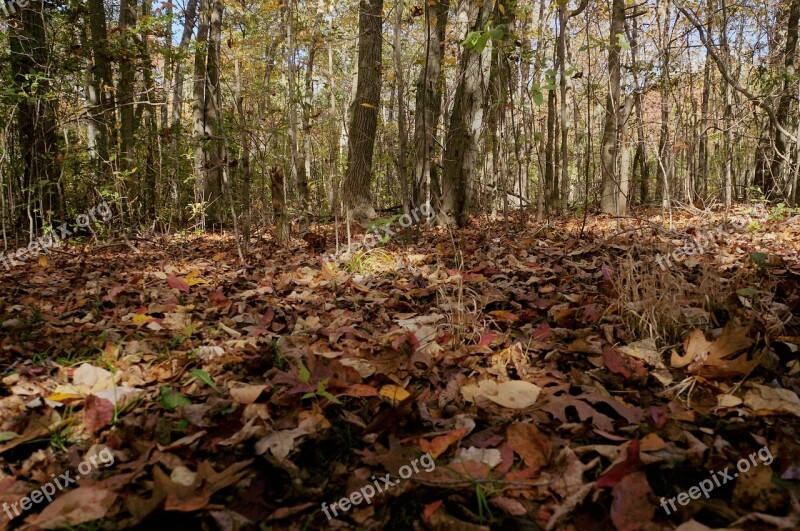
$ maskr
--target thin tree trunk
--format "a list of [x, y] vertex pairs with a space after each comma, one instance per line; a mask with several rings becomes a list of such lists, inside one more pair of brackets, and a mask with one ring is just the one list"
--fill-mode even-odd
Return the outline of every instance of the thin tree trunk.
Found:
[[193, 126], [194, 160], [196, 177], [195, 184], [195, 202], [199, 207], [202, 217], [201, 222], [205, 227], [205, 217], [203, 204], [205, 203], [205, 184], [208, 180], [208, 171], [206, 147], [206, 142], [211, 137], [206, 124], [207, 116], [206, 75], [207, 44], [209, 29], [209, 23], [208, 0], [200, 0], [198, 9], [199, 15], [194, 64], [193, 97]]
[[621, 51], [618, 38], [624, 31], [624, 25], [625, 9], [624, 0], [613, 0], [610, 34], [610, 43], [608, 55], [609, 89], [606, 101], [606, 108], [605, 121], [601, 145], [602, 179], [602, 188], [601, 207], [603, 212], [618, 215], [624, 212], [625, 206], [619, 202], [620, 183], [616, 165], [617, 159], [620, 124], [618, 108], [620, 103], [621, 65]]
[[220, 222], [222, 218], [223, 206], [223, 170], [222, 165], [226, 163], [223, 156], [224, 146], [221, 123], [221, 96], [220, 73], [221, 35], [222, 18], [224, 9], [221, 0], [213, 0], [210, 17], [207, 66], [206, 111], [206, 123], [207, 133], [210, 138], [207, 154], [207, 179], [204, 185], [204, 195], [208, 204], [207, 216], [212, 225]]
[[395, 8], [394, 46], [393, 55], [397, 92], [397, 105], [398, 115], [397, 119], [398, 129], [398, 151], [396, 163], [401, 192], [404, 213], [408, 214], [411, 210], [411, 203], [412, 199], [409, 193], [408, 176], [408, 165], [409, 159], [406, 111], [405, 81], [402, 61], [401, 46], [402, 17], [404, 8], [404, 0], [397, 0]]
[[172, 157], [174, 158], [174, 164], [170, 180], [170, 189], [172, 204], [183, 211], [183, 203], [180, 196], [180, 186], [182, 170], [181, 156], [180, 155], [182, 130], [182, 119], [184, 95], [184, 56], [190, 42], [197, 16], [197, 0], [188, 0], [184, 13], [184, 24], [180, 42], [176, 51], [170, 132]]
[[[704, 202], [707, 196], [708, 174], [708, 133], [711, 126], [709, 109], [710, 105], [711, 79], [711, 65], [712, 59], [707, 56], [704, 67], [703, 86], [701, 109], [701, 129], [698, 146], [699, 169], [698, 176], [698, 183], [696, 183], [695, 192]], [[708, 29], [710, 35], [712, 31], [712, 18], [709, 16]], [[710, 15], [712, 7], [710, 1], [708, 7]]]
[[137, 21], [137, 0], [121, 0], [119, 19], [119, 27], [123, 37], [123, 47], [119, 64], [120, 75], [117, 92], [119, 96], [118, 100], [120, 119], [120, 168], [123, 172], [128, 205], [132, 211], [136, 208], [134, 201], [136, 194], [136, 189], [133, 177], [130, 173], [136, 165], [135, 156], [135, 104], [134, 95], [136, 68], [136, 64], [132, 58], [136, 57], [133, 41], [133, 30]]
[[437, 211], [440, 207], [441, 191], [438, 176], [438, 169], [434, 162], [436, 150], [437, 136], [436, 131], [441, 112], [442, 90], [443, 79], [441, 69], [441, 64], [444, 52], [444, 40], [449, 8], [449, 0], [433, 0], [434, 4], [424, 1], [426, 35], [424, 64], [417, 82], [415, 124], [415, 166], [413, 198], [414, 206], [420, 207], [426, 195], [426, 184], [429, 188], [431, 203]]

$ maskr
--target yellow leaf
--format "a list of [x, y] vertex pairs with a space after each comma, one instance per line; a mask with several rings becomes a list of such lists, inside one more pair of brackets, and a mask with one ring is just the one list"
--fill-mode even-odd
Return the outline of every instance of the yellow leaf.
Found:
[[42, 267], [47, 267], [49, 264], [49, 260], [47, 256], [43, 255], [44, 256], [40, 256], [38, 260], [38, 264]]
[[377, 109], [377, 107], [371, 104], [367, 103], [361, 103], [361, 106], [372, 109]]
[[132, 317], [132, 322], [137, 325], [141, 325], [150, 321], [153, 320], [153, 317], [145, 314], [137, 314]]
[[47, 400], [58, 402], [65, 402], [69, 400], [76, 400], [84, 398], [82, 395], [71, 393], [56, 393], [46, 397], [46, 401]]
[[193, 286], [199, 284], [208, 284], [208, 281], [199, 276], [200, 271], [196, 269], [186, 275], [185, 280], [189, 286]]
[[501, 13], [501, 14], [505, 15], [505, 8], [502, 4], [498, 3], [498, 8]]
[[410, 393], [401, 387], [392, 384], [388, 384], [381, 387], [379, 391], [379, 395], [387, 399], [394, 405], [398, 404], [410, 396]]
[[224, 258], [226, 253], [222, 253], [222, 252], [214, 255], [212, 258], [213, 261], [220, 261]]

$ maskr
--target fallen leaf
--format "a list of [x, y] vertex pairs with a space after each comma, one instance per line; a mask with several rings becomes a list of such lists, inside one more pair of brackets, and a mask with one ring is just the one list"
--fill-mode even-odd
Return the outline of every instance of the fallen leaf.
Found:
[[527, 466], [537, 471], [549, 464], [552, 450], [552, 446], [550, 440], [537, 429], [533, 424], [516, 422], [507, 428], [508, 444], [523, 460]]
[[114, 503], [117, 497], [114, 492], [98, 486], [82, 486], [61, 495], [49, 504], [37, 515], [31, 520], [30, 524], [46, 529], [54, 529], [75, 526], [103, 518]]
[[523, 409], [532, 406], [537, 400], [542, 389], [531, 383], [519, 380], [515, 380], [498, 383], [492, 380], [482, 380], [476, 385], [467, 385], [461, 388], [461, 392], [464, 398], [468, 402], [474, 402], [477, 397], [485, 398], [502, 406], [513, 409]]
[[410, 396], [410, 393], [401, 387], [393, 384], [388, 384], [381, 387], [378, 394], [389, 401], [392, 405], [396, 406]]
[[611, 519], [618, 531], [633, 531], [645, 528], [652, 519], [656, 507], [650, 500], [652, 492], [644, 472], [634, 472], [622, 478], [612, 490], [613, 500], [611, 507]]

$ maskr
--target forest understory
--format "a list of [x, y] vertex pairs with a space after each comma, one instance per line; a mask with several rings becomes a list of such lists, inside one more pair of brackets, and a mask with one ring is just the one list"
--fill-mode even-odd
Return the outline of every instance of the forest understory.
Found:
[[[517, 215], [506, 222], [473, 217], [466, 229], [426, 228], [411, 246], [398, 237], [369, 248], [336, 255], [333, 225], [312, 227], [313, 237], [279, 246], [268, 236], [256, 243], [242, 262], [232, 234], [167, 235], [110, 246], [73, 241], [21, 266], [0, 270], [0, 469], [1, 529], [120, 529], [132, 527], [186, 529], [797, 529], [800, 525], [800, 220], [793, 212], [767, 211], [758, 219], [741, 206], [729, 212], [676, 210], [671, 220], [643, 209], [628, 217], [558, 218], [544, 224]], [[58, 475], [76, 469], [81, 480], [15, 516], [11, 505]]]

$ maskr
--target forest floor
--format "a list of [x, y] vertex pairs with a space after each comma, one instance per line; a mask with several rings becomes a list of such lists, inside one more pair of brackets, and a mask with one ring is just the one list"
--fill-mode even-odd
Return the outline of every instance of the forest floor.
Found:
[[295, 241], [284, 249], [262, 240], [241, 264], [233, 237], [226, 235], [173, 236], [109, 247], [72, 244], [0, 274], [0, 528], [114, 529], [135, 527], [183, 529], [613, 529], [800, 528], [800, 217], [781, 212], [759, 217], [739, 208], [731, 219], [721, 213], [676, 211], [671, 229], [658, 216], [618, 219], [590, 215], [581, 235], [582, 219], [566, 218], [543, 224], [476, 220], [465, 230], [425, 229], [416, 244], [403, 245], [399, 237], [366, 251], [332, 257], [333, 228], [319, 227], [328, 243]]

